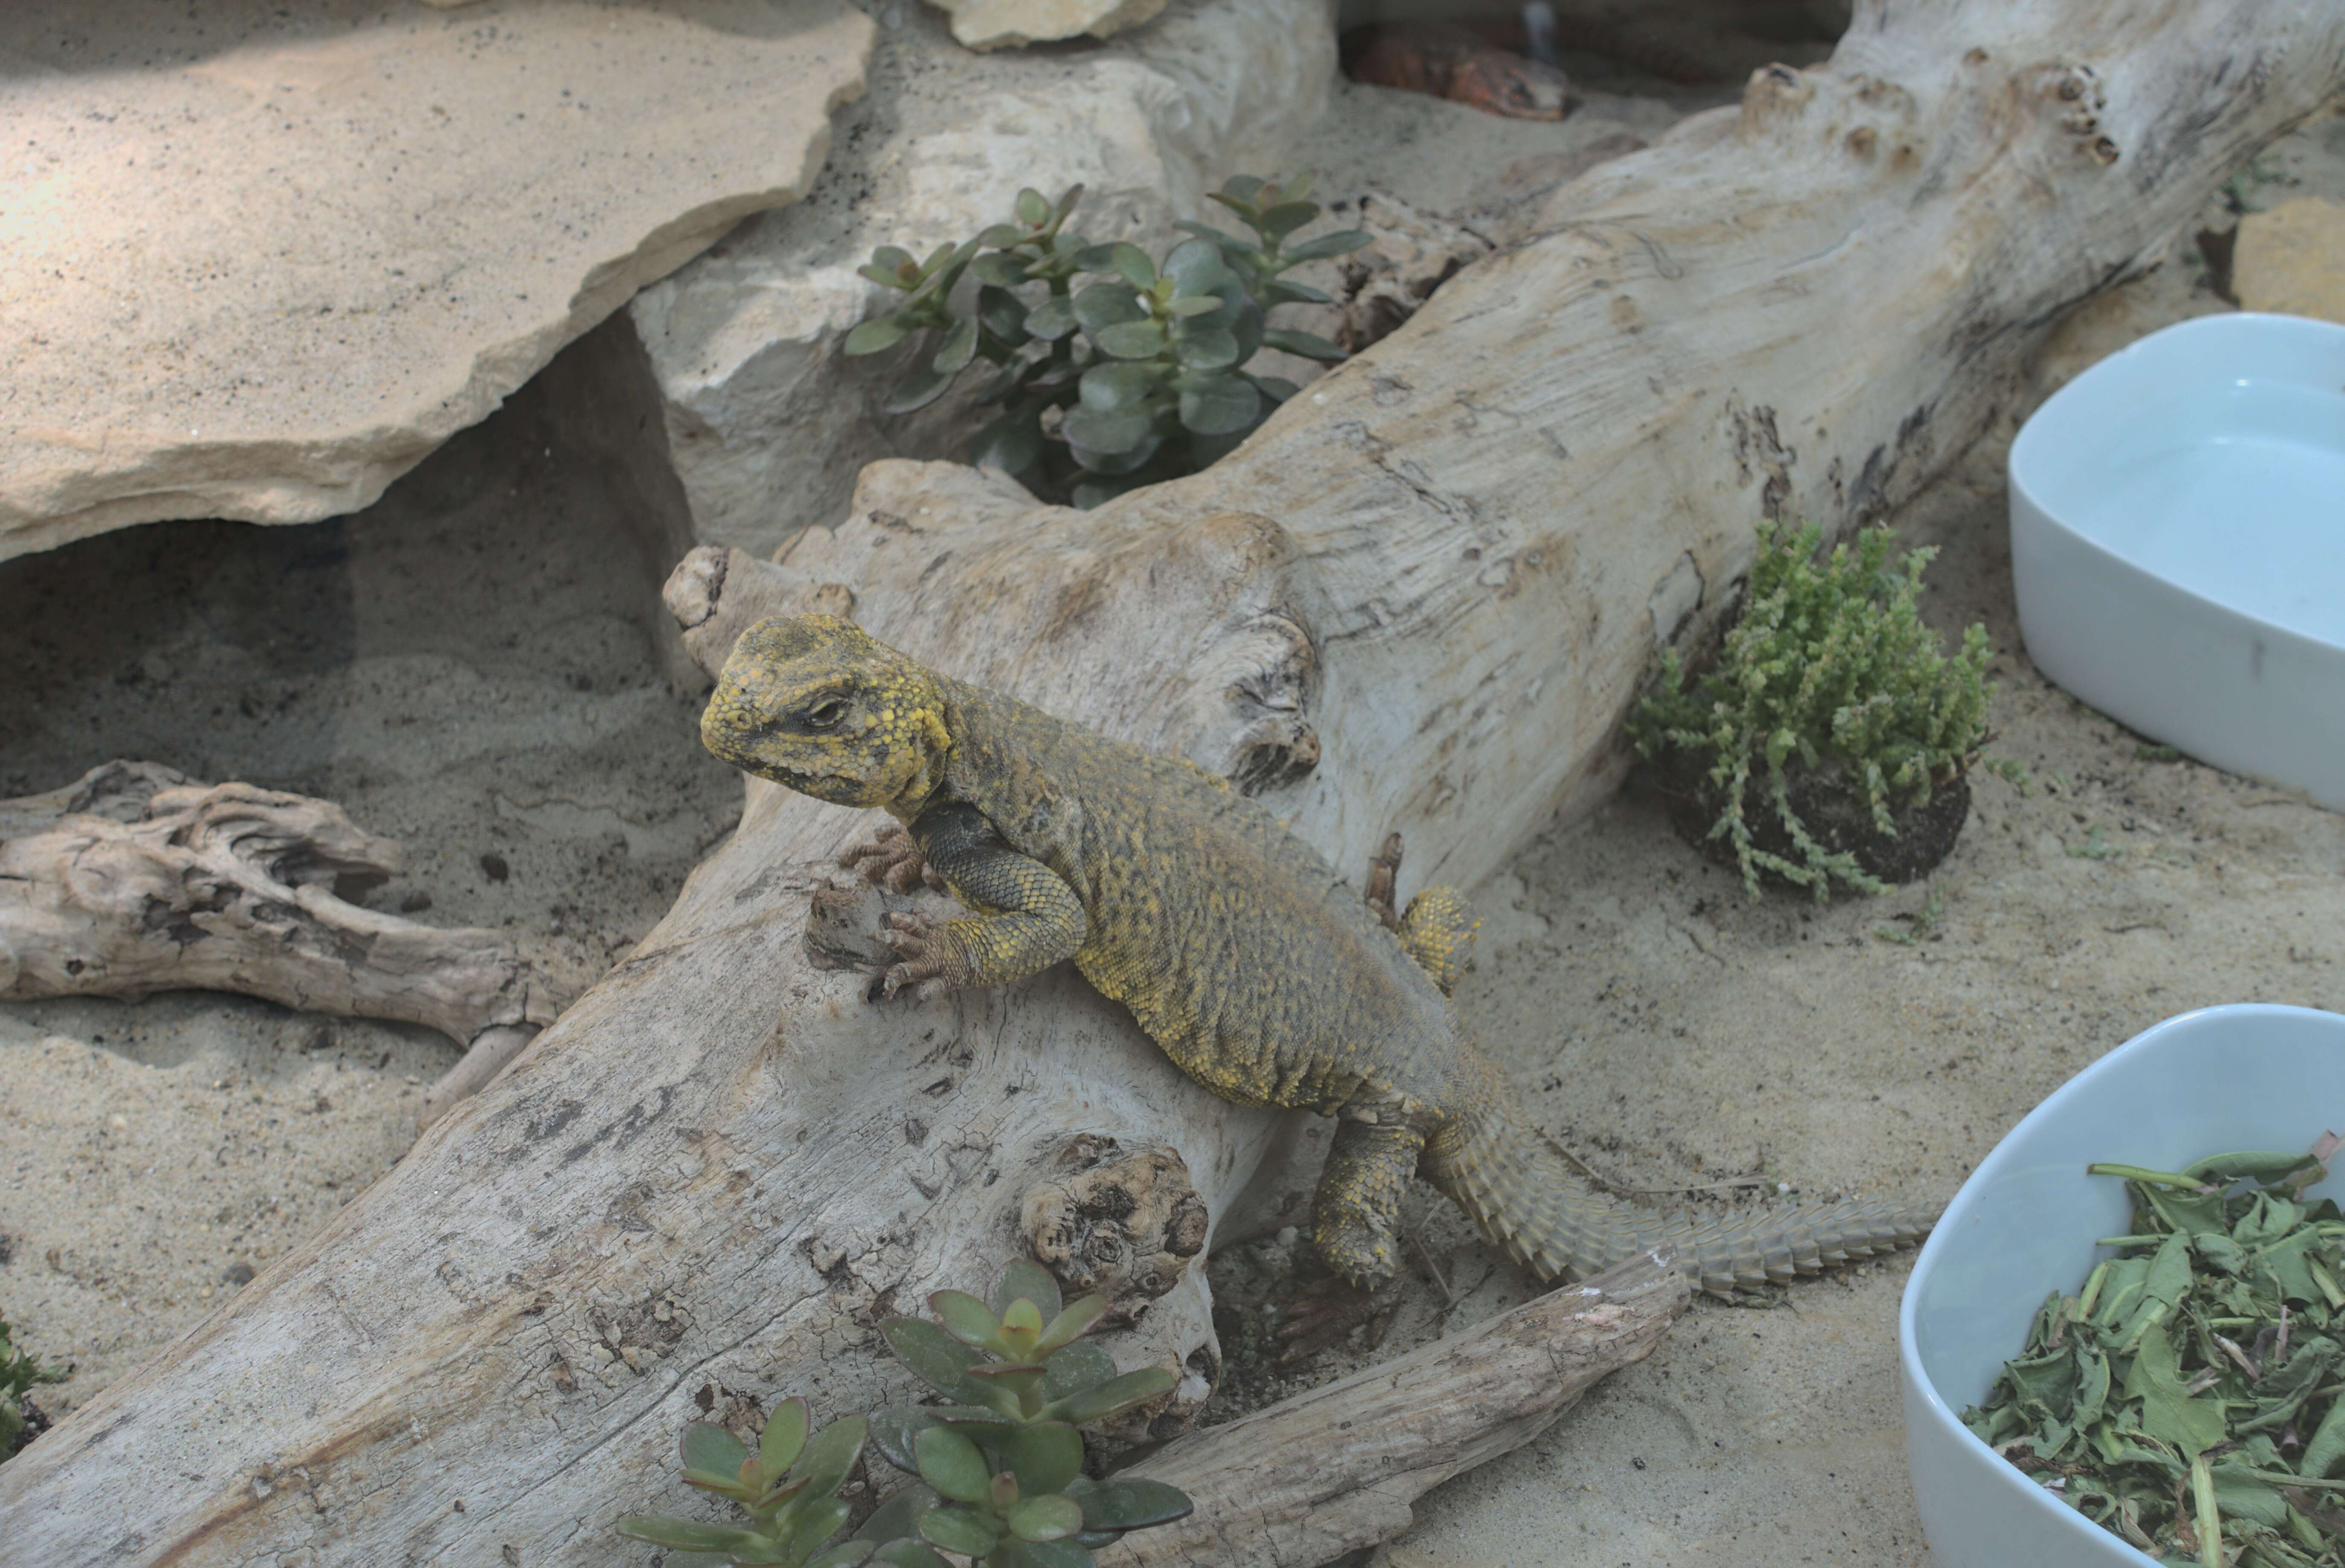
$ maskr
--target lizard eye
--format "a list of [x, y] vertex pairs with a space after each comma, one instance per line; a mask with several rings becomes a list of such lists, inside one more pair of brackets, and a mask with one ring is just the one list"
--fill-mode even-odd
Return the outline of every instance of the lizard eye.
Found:
[[838, 725], [845, 716], [848, 705], [843, 698], [832, 697], [822, 699], [808, 709], [806, 716], [807, 721], [811, 728], [821, 729], [831, 728]]

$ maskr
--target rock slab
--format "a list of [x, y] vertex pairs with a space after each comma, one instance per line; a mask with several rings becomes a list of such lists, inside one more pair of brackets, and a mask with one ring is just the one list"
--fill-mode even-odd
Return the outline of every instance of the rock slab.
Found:
[[479, 420], [568, 342], [750, 214], [797, 199], [823, 163], [832, 110], [859, 94], [876, 27], [839, 0], [687, 0], [658, 9], [502, 0], [456, 11], [334, 0], [262, 9], [50, 1], [0, 9], [0, 55], [11, 66], [0, 104], [0, 354], [11, 370], [0, 407], [0, 558], [152, 519], [211, 516], [295, 524], [359, 509], [451, 433]]
[[1063, 39], [1083, 35], [1102, 38], [1151, 21], [1164, 9], [1167, 0], [929, 0], [950, 17], [955, 39], [972, 49], [986, 50]]

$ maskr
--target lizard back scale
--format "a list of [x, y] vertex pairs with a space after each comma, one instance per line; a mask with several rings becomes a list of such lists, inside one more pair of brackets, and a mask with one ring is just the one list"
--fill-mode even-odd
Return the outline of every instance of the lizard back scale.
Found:
[[898, 885], [930, 871], [973, 912], [940, 924], [915, 915], [893, 916], [888, 992], [909, 983], [921, 996], [1020, 980], [1070, 956], [1090, 983], [1123, 1006], [1182, 1070], [1215, 1095], [1246, 1105], [1304, 1108], [1339, 1121], [1315, 1203], [1313, 1242], [1327, 1265], [1355, 1288], [1376, 1289], [1397, 1271], [1400, 1198], [1412, 1174], [1423, 1176], [1540, 1278], [1579, 1278], [1660, 1246], [1704, 1289], [1721, 1293], [1806, 1274], [1914, 1241], [1929, 1222], [1883, 1204], [1776, 1205], [1714, 1217], [1662, 1214], [1597, 1193], [1512, 1112], [1500, 1072], [1458, 1033], [1447, 999], [1469, 958], [1474, 924], [1453, 890], [1423, 890], [1390, 931], [1317, 852], [1218, 778], [930, 671], [840, 618], [810, 614], [760, 621], [738, 638], [702, 720], [704, 744], [728, 764], [832, 803], [886, 809], [905, 827], [853, 856]]

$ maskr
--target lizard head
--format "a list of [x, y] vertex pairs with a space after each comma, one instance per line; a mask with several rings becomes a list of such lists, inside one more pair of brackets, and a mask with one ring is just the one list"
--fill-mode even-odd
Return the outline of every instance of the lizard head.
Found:
[[822, 800], [848, 806], [915, 808], [936, 788], [949, 745], [942, 687], [937, 677], [910, 659], [874, 640], [850, 621], [812, 614], [766, 618], [742, 633], [728, 657], [701, 722], [703, 742], [719, 759]]

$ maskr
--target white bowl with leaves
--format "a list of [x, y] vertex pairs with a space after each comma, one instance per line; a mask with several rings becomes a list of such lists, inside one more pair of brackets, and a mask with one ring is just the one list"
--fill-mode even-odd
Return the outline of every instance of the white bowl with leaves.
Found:
[[[2127, 1236], [2137, 1217], [2128, 1183], [2086, 1171], [2097, 1161], [2173, 1174], [2223, 1150], [2309, 1150], [2331, 1128], [2345, 1130], [2345, 1016], [2302, 1008], [2241, 1003], [2167, 1019], [2103, 1057], [2036, 1106], [1992, 1152], [1957, 1193], [1920, 1255], [1903, 1296], [1899, 1334], [1909, 1458], [1922, 1524], [1939, 1568], [2146, 1568], [2161, 1562], [2070, 1504], [2064, 1465], [2035, 1462], [2029, 1474], [1964, 1424], [1964, 1411], [1990, 1400], [2006, 1365], [2062, 1314], [2054, 1294], [2066, 1292], [2068, 1316], [2115, 1318], [2103, 1301], [2089, 1298], [2096, 1267], [2129, 1250], [2101, 1246], [2100, 1238]], [[2312, 1515], [2345, 1513], [2345, 1483], [2272, 1479], [2309, 1451], [2318, 1434], [2290, 1424], [2265, 1433], [2268, 1444], [2203, 1450], [2177, 1478], [2184, 1502], [2219, 1521], [2223, 1505], [2269, 1507], [2262, 1492], [2319, 1499]], [[2158, 1363], [2125, 1371], [2099, 1398], [2093, 1441], [2114, 1442], [2117, 1430], [2198, 1419], [2226, 1400], [2213, 1377], [2166, 1390]], [[2322, 1534], [2304, 1519], [2288, 1519], [2271, 1554], [2240, 1551], [2218, 1528], [2214, 1556], [2166, 1550], [2165, 1563], [2289, 1563], [2340, 1560], [2303, 1551], [2295, 1531]], [[2345, 1308], [2309, 1311], [2297, 1329], [2299, 1350], [2331, 1316], [2329, 1337], [2345, 1340]], [[2345, 1176], [2303, 1186], [2302, 1203], [2345, 1195]], [[2211, 1347], [2224, 1326], [2190, 1325]], [[2162, 1315], [2135, 1339], [2136, 1350], [2163, 1326]], [[2345, 1369], [2342, 1351], [2322, 1387]]]

